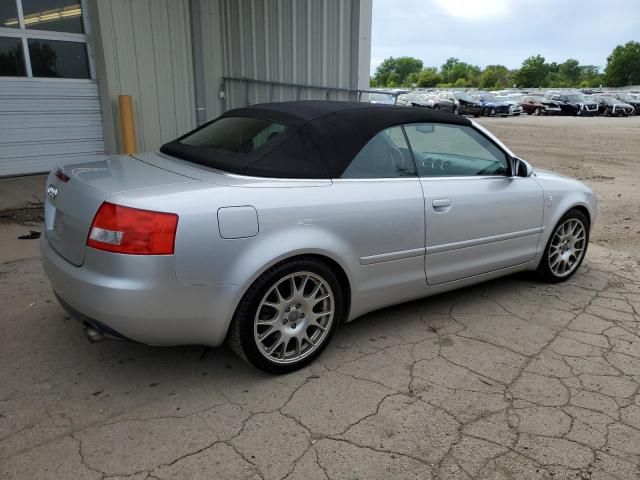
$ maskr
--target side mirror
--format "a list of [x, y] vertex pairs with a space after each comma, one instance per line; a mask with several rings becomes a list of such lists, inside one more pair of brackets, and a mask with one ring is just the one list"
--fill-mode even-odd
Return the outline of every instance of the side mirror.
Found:
[[511, 157], [510, 161], [512, 177], [530, 177], [533, 173], [533, 168], [529, 163], [524, 160], [517, 157]]

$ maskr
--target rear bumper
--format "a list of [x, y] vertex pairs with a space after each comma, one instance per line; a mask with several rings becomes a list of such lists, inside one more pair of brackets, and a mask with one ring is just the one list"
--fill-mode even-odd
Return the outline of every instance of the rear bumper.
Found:
[[148, 256], [120, 255], [87, 248], [84, 263], [81, 267], [74, 266], [53, 250], [46, 239], [42, 238], [40, 243], [43, 265], [54, 290], [64, 307], [81, 321], [102, 326], [130, 340], [153, 345], [187, 345], [192, 344], [216, 346], [223, 342], [238, 299], [243, 289], [239, 286], [180, 285], [176, 279], [173, 256]]

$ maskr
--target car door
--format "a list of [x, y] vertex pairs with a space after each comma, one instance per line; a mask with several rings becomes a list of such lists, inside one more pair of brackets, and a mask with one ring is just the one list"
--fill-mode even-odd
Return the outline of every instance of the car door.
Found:
[[404, 291], [409, 292], [408, 285], [412, 284], [416, 288], [425, 288], [424, 257], [424, 203], [421, 184], [418, 178], [414, 162], [401, 126], [384, 129], [370, 140], [352, 161], [340, 178], [333, 180], [331, 202], [334, 213], [327, 216], [327, 220], [334, 224], [358, 265], [355, 273], [358, 277], [353, 280], [354, 296], [375, 290], [378, 298], [390, 294], [390, 289], [397, 288], [396, 297]]
[[471, 126], [434, 123], [404, 125], [416, 163], [425, 198], [426, 249], [425, 268], [428, 284], [441, 284], [526, 263], [534, 259], [542, 226], [543, 206], [543, 191], [533, 178], [511, 176], [509, 157], [499, 146], [477, 129]]

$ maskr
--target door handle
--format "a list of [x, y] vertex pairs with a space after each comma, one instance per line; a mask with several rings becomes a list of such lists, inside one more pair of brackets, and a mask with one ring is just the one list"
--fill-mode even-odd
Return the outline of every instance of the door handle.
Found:
[[449, 212], [452, 202], [450, 198], [442, 198], [440, 199], [434, 199], [432, 202], [432, 206], [434, 210], [435, 211], [441, 213]]
[[450, 207], [452, 202], [450, 198], [442, 198], [440, 199], [436, 199], [432, 201], [432, 206], [435, 208], [439, 208]]

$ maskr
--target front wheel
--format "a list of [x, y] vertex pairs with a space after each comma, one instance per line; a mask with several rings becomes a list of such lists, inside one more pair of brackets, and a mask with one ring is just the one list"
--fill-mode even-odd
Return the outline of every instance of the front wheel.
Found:
[[570, 210], [560, 220], [556, 226], [549, 240], [537, 271], [543, 280], [553, 283], [563, 282], [570, 278], [579, 268], [585, 256], [589, 240], [589, 222], [586, 216], [580, 210]]
[[324, 263], [312, 257], [301, 257], [274, 266], [258, 278], [241, 300], [230, 326], [228, 342], [234, 351], [255, 367], [271, 373], [287, 373], [301, 368], [317, 357], [328, 344], [343, 313], [343, 292], [335, 273]]

